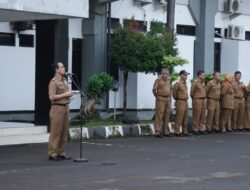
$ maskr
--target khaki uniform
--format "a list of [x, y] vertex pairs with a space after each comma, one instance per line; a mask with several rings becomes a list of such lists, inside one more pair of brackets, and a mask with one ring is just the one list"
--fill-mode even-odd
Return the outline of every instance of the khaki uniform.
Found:
[[198, 78], [197, 80], [193, 81], [191, 88], [191, 92], [190, 93], [192, 100], [193, 113], [192, 114], [192, 128], [193, 132], [204, 131], [205, 129], [206, 111], [206, 98], [205, 83], [200, 81]]
[[187, 86], [185, 81], [181, 79], [173, 85], [173, 97], [176, 101], [176, 112], [174, 128], [174, 133], [176, 134], [180, 134], [180, 126], [182, 126], [182, 133], [184, 134], [188, 134], [187, 126], [188, 120], [188, 101], [187, 103], [188, 97]]
[[232, 86], [233, 85], [226, 81], [224, 82], [223, 82], [221, 90], [221, 106], [222, 110], [221, 117], [221, 131], [223, 132], [227, 131], [225, 130], [231, 131], [231, 118], [232, 112], [234, 108], [234, 91]]
[[244, 121], [244, 128], [249, 130], [250, 128], [250, 81], [247, 87], [246, 86], [245, 101], [245, 106]]
[[[53, 157], [58, 155], [61, 156], [65, 155], [64, 151], [64, 147], [68, 139], [68, 135], [69, 115], [69, 110], [68, 106], [69, 102], [69, 98], [65, 98], [60, 100], [51, 102], [50, 119], [50, 134], [48, 146], [48, 155]], [[65, 78], [61, 79], [59, 77], [55, 77], [50, 81], [49, 86], [49, 96], [62, 94], [70, 90], [69, 89], [67, 82]]]
[[234, 81], [233, 85], [234, 95], [234, 109], [232, 115], [232, 127], [234, 130], [237, 129], [243, 129], [244, 117], [244, 101], [245, 85], [241, 82]]
[[171, 110], [171, 85], [169, 80], [164, 81], [160, 76], [159, 78], [155, 80], [153, 88], [157, 92], [156, 103], [155, 124], [155, 133], [158, 134], [160, 133], [162, 122], [162, 120], [164, 120], [163, 133], [165, 134], [169, 134], [169, 122]]
[[213, 125], [213, 129], [217, 131], [219, 130], [219, 125], [220, 107], [220, 102], [221, 86], [220, 82], [219, 82], [215, 80], [212, 80], [208, 82], [206, 86], [207, 102], [207, 112], [206, 127], [207, 131], [211, 131]]

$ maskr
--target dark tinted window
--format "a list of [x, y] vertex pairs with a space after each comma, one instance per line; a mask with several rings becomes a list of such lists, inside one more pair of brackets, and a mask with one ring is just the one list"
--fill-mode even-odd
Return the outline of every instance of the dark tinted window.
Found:
[[214, 34], [215, 32], [214, 37], [217, 38], [221, 38], [221, 34], [222, 36], [221, 32], [221, 28], [215, 28]]
[[250, 40], [250, 31], [246, 31], [245, 34], [245, 40]]
[[11, 46], [15, 46], [15, 34], [13, 33], [0, 33], [0, 45]]
[[195, 26], [187, 25], [177, 25], [177, 34], [182, 35], [195, 36]]
[[21, 34], [19, 36], [19, 46], [22, 47], [34, 47], [34, 37], [33, 35]]

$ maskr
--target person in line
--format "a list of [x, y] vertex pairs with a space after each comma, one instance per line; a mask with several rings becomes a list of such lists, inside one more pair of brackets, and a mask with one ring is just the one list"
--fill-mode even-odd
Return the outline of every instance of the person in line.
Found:
[[244, 96], [246, 88], [244, 84], [240, 81], [241, 77], [241, 73], [240, 71], [236, 71], [234, 74], [234, 79], [235, 79], [233, 83], [234, 97], [234, 107], [232, 115], [232, 130], [238, 131], [242, 131], [243, 130], [244, 116]]
[[156, 109], [155, 118], [155, 136], [158, 137], [162, 137], [161, 132], [161, 127], [163, 122], [163, 135], [166, 136], [171, 136], [169, 130], [169, 122], [171, 110], [171, 84], [169, 79], [168, 78], [169, 72], [167, 68], [162, 68], [160, 77], [156, 79], [154, 83], [152, 92], [156, 99], [155, 104]]
[[198, 70], [197, 75], [198, 78], [192, 82], [190, 95], [192, 99], [192, 105], [193, 109], [192, 116], [192, 130], [194, 135], [205, 134], [205, 130], [206, 110], [206, 93], [205, 84], [204, 79], [205, 81], [205, 75], [204, 71], [199, 71]]
[[[173, 89], [173, 93], [172, 93], [174, 100], [175, 98], [176, 113], [174, 127], [174, 132], [175, 136], [182, 136], [182, 134], [186, 136], [189, 135], [188, 132], [187, 126], [188, 122], [188, 91], [186, 81], [188, 77], [189, 73], [187, 71], [183, 70], [181, 70], [179, 74], [180, 76], [180, 77], [179, 81], [174, 84]], [[182, 128], [182, 133], [181, 135], [180, 128], [181, 126]]]
[[250, 82], [249, 82], [246, 88], [245, 95], [245, 105], [244, 120], [244, 129], [249, 131], [250, 129]]
[[221, 116], [221, 132], [225, 133], [226, 131], [231, 132], [232, 132], [231, 125], [231, 118], [232, 112], [234, 108], [234, 96], [233, 83], [234, 79], [233, 75], [229, 74], [227, 74], [225, 78], [225, 80], [222, 84], [221, 93], [221, 107], [222, 111]]
[[219, 126], [220, 108], [220, 100], [221, 90], [220, 77], [220, 73], [218, 72], [214, 72], [213, 75], [213, 79], [207, 83], [206, 87], [207, 103], [207, 110], [206, 127], [206, 131], [209, 133], [214, 132], [212, 131], [219, 132]]

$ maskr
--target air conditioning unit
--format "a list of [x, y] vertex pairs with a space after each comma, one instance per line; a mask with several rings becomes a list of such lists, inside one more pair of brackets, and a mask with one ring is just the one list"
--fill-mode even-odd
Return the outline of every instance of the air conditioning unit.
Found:
[[227, 12], [231, 14], [240, 13], [241, 13], [241, 1], [239, 0], [228, 0], [227, 3]]
[[229, 25], [228, 30], [227, 37], [231, 39], [245, 40], [245, 31], [243, 26], [241, 26]]
[[134, 0], [134, 5], [144, 6], [152, 3], [152, 0]]
[[32, 30], [34, 29], [34, 22], [32, 21], [20, 21], [16, 22], [10, 22], [11, 29], [17, 31]]

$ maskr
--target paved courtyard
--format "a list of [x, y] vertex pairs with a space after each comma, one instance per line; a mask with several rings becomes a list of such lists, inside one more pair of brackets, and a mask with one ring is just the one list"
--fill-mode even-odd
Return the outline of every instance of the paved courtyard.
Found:
[[[196, 136], [185, 138], [170, 137], [160, 139], [152, 137], [116, 138], [116, 139], [84, 141], [83, 148], [83, 156], [88, 158], [89, 162], [85, 163], [76, 163], [72, 161], [47, 161], [47, 144], [40, 144], [13, 146], [6, 146], [0, 147], [0, 189], [5, 190], [57, 190], [61, 189], [70, 190], [150, 190], [165, 189], [178, 190], [231, 190], [240, 189], [245, 190], [250, 189], [250, 132], [239, 132], [237, 133], [220, 134]], [[74, 158], [79, 157], [79, 142], [70, 142], [67, 146], [67, 153]]]

